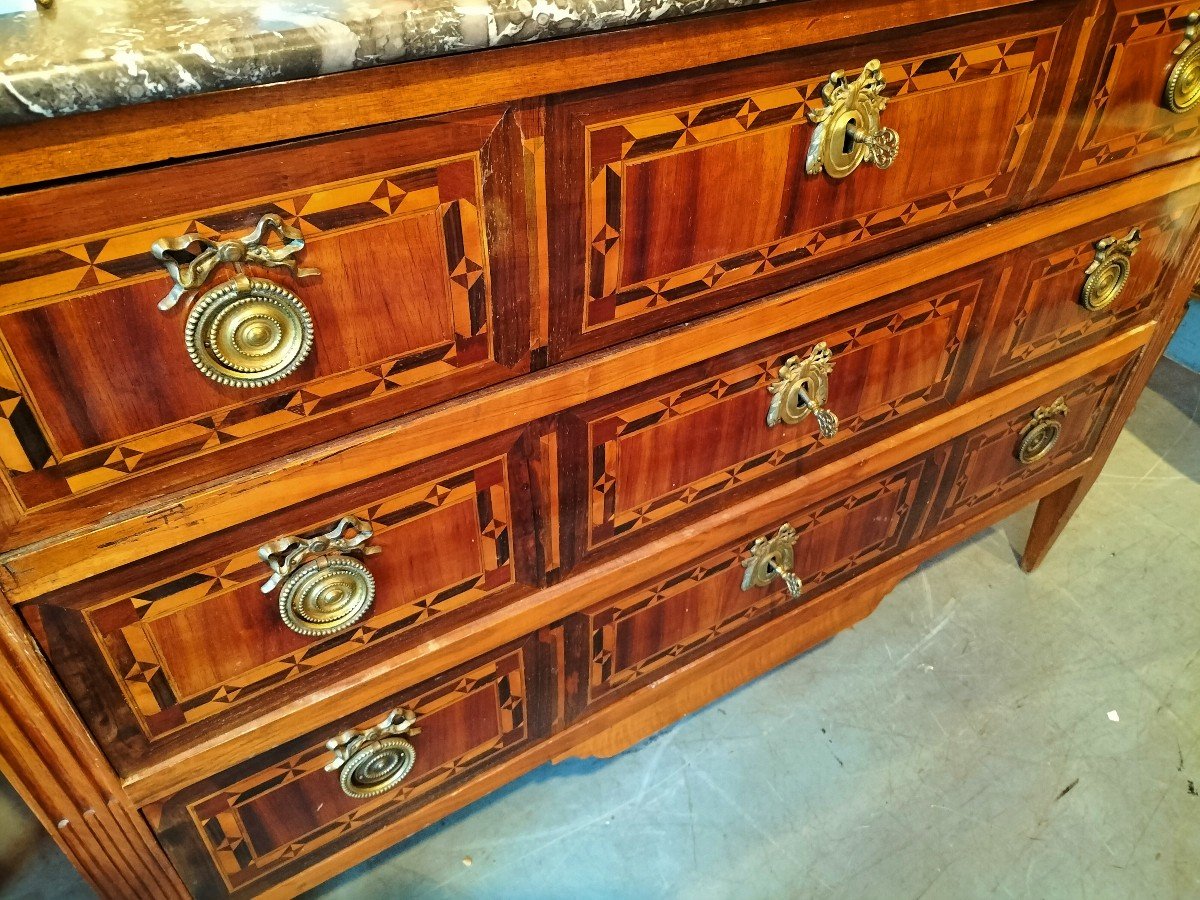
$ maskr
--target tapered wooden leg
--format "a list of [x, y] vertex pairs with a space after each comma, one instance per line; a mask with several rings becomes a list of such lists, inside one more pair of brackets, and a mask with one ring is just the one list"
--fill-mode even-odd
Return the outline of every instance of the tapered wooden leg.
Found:
[[1032, 572], [1041, 564], [1094, 482], [1099, 471], [1098, 467], [1093, 467], [1092, 471], [1075, 481], [1069, 483], [1044, 497], [1038, 504], [1032, 526], [1026, 542], [1021, 561], [1022, 568], [1027, 572]]
[[1200, 245], [1192, 245], [1181, 267], [1181, 274], [1173, 290], [1173, 296], [1164, 303], [1162, 319], [1158, 323], [1155, 334], [1141, 355], [1141, 362], [1130, 377], [1097, 444], [1085, 475], [1048, 495], [1039, 502], [1021, 561], [1022, 569], [1031, 573], [1041, 564], [1103, 468], [1119, 435], [1172, 336], [1184, 317], [1192, 290], [1200, 291], [1200, 284], [1195, 280], [1200, 274]]

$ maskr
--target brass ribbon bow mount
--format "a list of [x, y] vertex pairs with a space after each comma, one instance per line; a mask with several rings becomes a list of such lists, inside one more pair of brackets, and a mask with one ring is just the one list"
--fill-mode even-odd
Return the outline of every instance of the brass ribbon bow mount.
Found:
[[[241, 237], [216, 242], [197, 233], [154, 241], [150, 253], [165, 267], [175, 284], [157, 306], [166, 312], [202, 288], [216, 268], [224, 262], [233, 266], [237, 274], [205, 292], [191, 307], [184, 328], [184, 347], [199, 372], [226, 387], [255, 388], [272, 385], [294, 372], [306, 359], [314, 344], [313, 318], [297, 294], [270, 280], [250, 277], [245, 271], [246, 265], [287, 268], [298, 278], [320, 274], [316, 268], [299, 268], [295, 257], [306, 245], [300, 229], [285, 224], [278, 214], [263, 215], [253, 231]], [[283, 245], [267, 245], [276, 236]]]
[[327, 772], [339, 771], [339, 782], [344, 794], [355, 799], [366, 799], [380, 795], [396, 787], [410, 772], [416, 760], [416, 750], [410, 742], [400, 735], [410, 737], [420, 734], [421, 729], [413, 726], [417, 719], [415, 711], [401, 708], [393, 710], [379, 723], [362, 731], [348, 730], [327, 742], [326, 748], [334, 753], [334, 759], [324, 767]]
[[[261, 589], [264, 594], [271, 592], [285, 579], [311, 558], [333, 554], [344, 554], [355, 550], [365, 557], [382, 552], [380, 547], [364, 546], [373, 536], [373, 531], [369, 525], [356, 517], [345, 516], [324, 534], [309, 538], [293, 536], [281, 537], [266, 544], [259, 548], [259, 556], [271, 569], [273, 574], [263, 585]], [[348, 531], [355, 531], [352, 537], [345, 536]]]
[[381, 548], [367, 546], [374, 533], [368, 524], [353, 516], [342, 518], [328, 533], [308, 538], [292, 536], [279, 538], [259, 548], [259, 555], [273, 572], [260, 589], [267, 594], [280, 585], [279, 610], [284, 625], [297, 633], [318, 638], [344, 630], [363, 618], [372, 605], [375, 594], [374, 577], [360, 559], [348, 554], [364, 557], [380, 552]]
[[[246, 264], [287, 268], [298, 278], [320, 275], [319, 269], [299, 267], [294, 257], [305, 248], [305, 241], [299, 229], [284, 223], [278, 214], [265, 214], [252, 232], [237, 238], [215, 241], [193, 232], [174, 238], [160, 238], [151, 245], [151, 253], [165, 268], [176, 283], [158, 305], [159, 310], [167, 311], [175, 307], [178, 302], [201, 288], [219, 264], [230, 263], [240, 275]], [[181, 262], [172, 254], [186, 253], [197, 244], [203, 248], [191, 261]], [[269, 246], [266, 242], [273, 233], [285, 243], [280, 247]]]
[[1140, 230], [1134, 226], [1124, 238], [1105, 237], [1095, 244], [1096, 256], [1084, 272], [1085, 280], [1081, 295], [1081, 303], [1090, 311], [1099, 311], [1109, 307], [1125, 288], [1131, 272], [1132, 258], [1137, 251], [1142, 239]]

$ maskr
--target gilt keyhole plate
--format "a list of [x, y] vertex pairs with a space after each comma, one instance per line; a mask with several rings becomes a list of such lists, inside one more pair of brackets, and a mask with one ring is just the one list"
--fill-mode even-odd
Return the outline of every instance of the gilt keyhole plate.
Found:
[[[804, 357], [792, 356], [780, 367], [777, 379], [767, 387], [772, 397], [767, 416], [768, 427], [774, 427], [779, 424], [794, 425], [802, 421], [813, 411], [825, 411], [829, 400], [829, 376], [833, 369], [833, 353], [823, 341]], [[833, 427], [836, 432], [836, 416], [829, 415], [833, 422]]]
[[776, 578], [780, 579], [793, 599], [799, 598], [802, 588], [802, 581], [795, 573], [795, 556], [794, 547], [798, 534], [789, 523], [783, 523], [775, 535], [756, 539], [750, 550], [747, 558], [741, 562], [745, 570], [741, 586], [742, 590], [770, 586]]
[[803, 376], [792, 382], [793, 389], [782, 395], [782, 401], [779, 418], [786, 424], [797, 424], [811, 414], [811, 408], [800, 400], [801, 392], [808, 396], [816, 405], [825, 405], [828, 400], [828, 382], [826, 378], [817, 379], [807, 376]]
[[881, 126], [880, 114], [888, 103], [883, 94], [886, 83], [879, 60], [871, 60], [855, 80], [848, 79], [843, 71], [835, 71], [821, 90], [825, 106], [808, 114], [815, 126], [806, 161], [806, 172], [813, 175], [823, 172], [835, 180], [847, 177], [866, 160], [881, 168], [889, 168], [899, 151], [899, 138], [894, 130]]
[[751, 587], [766, 587], [771, 585], [780, 572], [789, 572], [794, 569], [795, 559], [793, 547], [781, 542], [775, 542], [762, 552], [752, 556], [747, 565], [744, 580], [744, 589]]

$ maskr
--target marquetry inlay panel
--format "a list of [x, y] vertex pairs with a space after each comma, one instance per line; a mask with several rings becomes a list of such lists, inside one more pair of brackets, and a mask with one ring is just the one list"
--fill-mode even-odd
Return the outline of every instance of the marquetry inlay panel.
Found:
[[[1114, 395], [1137, 360], [1136, 356], [1124, 362], [1111, 365], [1089, 377], [1066, 386], [1054, 396], [1030, 404], [959, 439], [947, 468], [932, 524], [936, 527], [943, 527], [1013, 495], [1027, 486], [1086, 459], [1091, 452], [1110, 413]], [[1017, 448], [1024, 428], [1031, 420], [1031, 415], [1037, 407], [1054, 400], [1062, 395], [1068, 409], [1059, 439], [1049, 454], [1033, 463], [1024, 464], [1017, 459]]]
[[[326, 734], [315, 735], [308, 747], [188, 804], [186, 812], [227, 889], [238, 890], [276, 869], [348, 837], [444, 785], [468, 776], [508, 749], [529, 739], [526, 664], [524, 650], [516, 649], [402, 703], [416, 714], [421, 734], [411, 739], [417, 750], [416, 764], [408, 777], [391, 791], [367, 800], [354, 800], [341, 795], [336, 774], [323, 771], [332, 755], [325, 745]], [[378, 715], [347, 726], [360, 729], [374, 725]], [[304, 803], [308, 815], [294, 816], [288, 807]]]
[[[1093, 225], [1020, 251], [1013, 267], [1014, 275], [995, 307], [992, 325], [980, 351], [990, 361], [986, 370], [990, 379], [1010, 378], [1044, 361], [1049, 361], [1075, 349], [1080, 349], [1106, 334], [1146, 318], [1161, 299], [1163, 283], [1177, 270], [1180, 243], [1195, 215], [1195, 207], [1181, 194], [1150, 218], [1125, 216], [1115, 217], [1107, 231], [1103, 225]], [[1133, 258], [1128, 282], [1116, 300], [1103, 310], [1090, 310], [1079, 301], [1087, 267], [1096, 258], [1096, 241], [1113, 233], [1126, 234], [1131, 227], [1138, 227], [1142, 239]]]
[[[863, 210], [845, 218], [816, 218], [784, 208], [793, 194], [814, 190], [802, 167], [811, 128], [807, 114], [823, 105], [820, 91], [828, 76], [722, 97], [699, 105], [586, 125], [587, 167], [586, 221], [588, 248], [584, 265], [584, 333], [747, 281], [941, 218], [1005, 195], [1010, 190], [1026, 151], [1056, 40], [1053, 31], [1019, 36], [932, 56], [883, 61], [890, 115], [895, 117], [912, 98], [929, 98], [941, 92], [970, 91], [976, 98], [987, 97], [991, 78], [1020, 94], [999, 138], [994, 166], [963, 181], [927, 194], [914, 190], [892, 205]], [[626, 189], [635, 170], [671, 156], [699, 160], [705, 151], [734, 153], [722, 146], [758, 137], [779, 145], [779, 165], [795, 183], [755, 202], [780, 205], [773, 239], [758, 243], [741, 243], [724, 256], [709, 258], [669, 271], [629, 273], [642, 248], [629, 246], [630, 234], [644, 223], [629, 220], [632, 202]], [[722, 184], [700, 184], [691, 187], [720, 195]], [[703, 179], [704, 165], [697, 161], [694, 176]], [[745, 210], [729, 208], [730, 217], [744, 216]], [[792, 220], [809, 222], [807, 227], [793, 228]], [[1016, 77], [1020, 88], [1009, 87]]]
[[[366, 619], [347, 630], [321, 639], [292, 634], [279, 619], [277, 594], [263, 595], [258, 589], [270, 572], [253, 548], [85, 610], [85, 617], [109, 668], [107, 675], [119, 684], [145, 735], [155, 739], [224, 711], [393, 636], [408, 632], [490, 595], [515, 581], [506, 460], [494, 459], [346, 513], [364, 519], [375, 532], [370, 543], [382, 552], [365, 560], [377, 579], [377, 599]], [[433, 552], [443, 558], [435, 565], [424, 561]], [[232, 630], [223, 640], [214, 640], [226, 627]], [[227, 622], [231, 615], [246, 617]], [[271, 650], [287, 650], [273, 657]]]
[[1176, 58], [1173, 52], [1183, 39], [1188, 14], [1197, 8], [1194, 3], [1144, 3], [1123, 1], [1116, 4], [1118, 9], [1093, 93], [1086, 107], [1074, 149], [1069, 156], [1064, 169], [1064, 176], [1083, 174], [1108, 165], [1159, 151], [1180, 143], [1200, 140], [1200, 108], [1181, 115], [1166, 109], [1162, 96], [1168, 73]]
[[[22, 503], [29, 509], [223, 447], [470, 370], [495, 365], [495, 342], [480, 155], [470, 154], [257, 200], [242, 205], [84, 238], [0, 259], [0, 431], [0, 460]], [[192, 369], [184, 353], [181, 320], [155, 310], [155, 302], [170, 286], [160, 264], [147, 251], [156, 238], [193, 232], [214, 240], [240, 236], [267, 212], [302, 230], [307, 243], [301, 263], [325, 269], [320, 279], [296, 281], [281, 270], [263, 271], [305, 298], [317, 324], [315, 357], [283, 385], [248, 392], [214, 388]], [[157, 368], [148, 359], [81, 362], [88, 328], [119, 327], [122, 340], [152, 341]], [[389, 314], [362, 296], [363, 267], [370, 265], [394, 285]], [[353, 359], [358, 345], [405, 348], [342, 369], [340, 361]], [[59, 344], [56, 354], [75, 358], [75, 366], [64, 369], [38, 349], [46, 339]], [[96, 406], [76, 409], [60, 395], [91, 395]], [[145, 390], [130, 389], [125, 369], [136, 371]], [[127, 334], [129, 321], [138, 321], [138, 334]], [[349, 255], [373, 254], [373, 264]]]
[[[589, 642], [587, 686], [589, 702], [706, 651], [723, 639], [794, 604], [781, 581], [768, 588], [741, 589], [743, 565], [756, 535], [582, 615]], [[902, 543], [928, 459], [924, 457], [786, 518], [797, 532], [795, 570], [805, 583], [800, 603], [842, 579], [885, 558]]]
[[[972, 310], [984, 285], [973, 280], [862, 320], [837, 331], [816, 335], [802, 345], [789, 343], [777, 351], [598, 416], [587, 423], [587, 458], [589, 471], [588, 541], [591, 548], [634, 532], [776, 472], [797, 466], [808, 454], [917, 412], [945, 398], [961, 353]], [[767, 427], [766, 414], [771, 396], [767, 390], [790, 355], [804, 352], [820, 339], [833, 351], [834, 370], [830, 378], [830, 404], [841, 420], [837, 438], [822, 440], [811, 418], [794, 426]]]

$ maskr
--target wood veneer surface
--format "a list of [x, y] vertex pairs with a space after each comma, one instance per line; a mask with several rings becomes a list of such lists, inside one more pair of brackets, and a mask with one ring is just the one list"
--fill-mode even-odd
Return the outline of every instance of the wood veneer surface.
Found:
[[[1145, 0], [888, 4], [812, 1], [456, 60], [457, 83], [443, 60], [346, 76], [95, 116], [87, 134], [55, 121], [21, 131], [0, 150], [0, 183], [8, 187], [127, 165], [151, 168], [0, 194], [0, 215], [22, 226], [0, 230], [0, 333], [9, 373], [0, 446], [8, 474], [0, 509], [8, 526], [0, 578], [10, 609], [0, 674], [30, 691], [11, 704], [65, 737], [54, 759], [92, 773], [75, 787], [109, 811], [61, 841], [97, 886], [116, 896], [191, 892], [294, 894], [549, 758], [612, 753], [862, 616], [918, 561], [1024, 503], [1041, 500], [1024, 564], [1038, 564], [1097, 473], [1197, 279], [1200, 113], [1166, 114], [1161, 97], [1189, 9]], [[125, 445], [233, 407], [184, 369], [140, 392], [136, 370], [112, 365], [112, 341], [164, 287], [145, 263], [140, 234], [196, 218], [234, 231], [285, 195], [312, 230], [311, 257], [329, 273], [310, 290], [325, 347], [307, 364], [290, 413], [307, 417], [170, 459], [128, 453]], [[279, 628], [252, 556], [264, 539], [327, 524], [349, 511], [380, 518], [376, 618], [331, 656]], [[902, 155], [889, 171], [864, 167], [842, 182], [803, 173], [811, 107], [830, 69], [857, 67], [877, 55], [891, 86], [883, 121], [902, 133]], [[419, 706], [418, 767], [399, 791], [361, 805], [338, 791], [323, 742], [340, 728], [368, 726], [398, 702]], [[824, 340], [836, 349], [830, 404], [844, 419], [836, 440], [765, 426], [766, 382], [782, 362]], [[307, 409], [315, 385], [450, 341], [462, 366]], [[1097, 242], [1137, 227], [1142, 237], [1124, 293], [1106, 310], [1085, 311], [1078, 296]], [[754, 539], [795, 524], [803, 595], [740, 585]], [[18, 728], [0, 754], [45, 820], [76, 813], [54, 790], [36, 790], [40, 736]], [[1035, 410], [1061, 396], [1068, 407], [1059, 444], [1042, 460], [1022, 466], [1014, 451]], [[170, 369], [171, 320], [155, 319], [136, 332], [148, 368]], [[309, 196], [358, 185], [364, 197], [308, 210]], [[361, 223], [313, 216], [365, 203], [377, 211]], [[366, 635], [409, 608], [420, 610], [385, 640]], [[226, 156], [231, 150], [331, 132], [345, 133]], [[260, 691], [237, 683], [284, 663]], [[83, 720], [51, 689], [61, 678]], [[224, 643], [214, 621], [241, 625]], [[436, 203], [403, 207], [436, 187]], [[743, 41], [712, 40], [733, 24]], [[206, 184], [201, 203], [179, 184]], [[452, 251], [472, 234], [479, 252]], [[35, 637], [54, 668], [29, 652]], [[212, 159], [156, 165], [203, 152]]]

